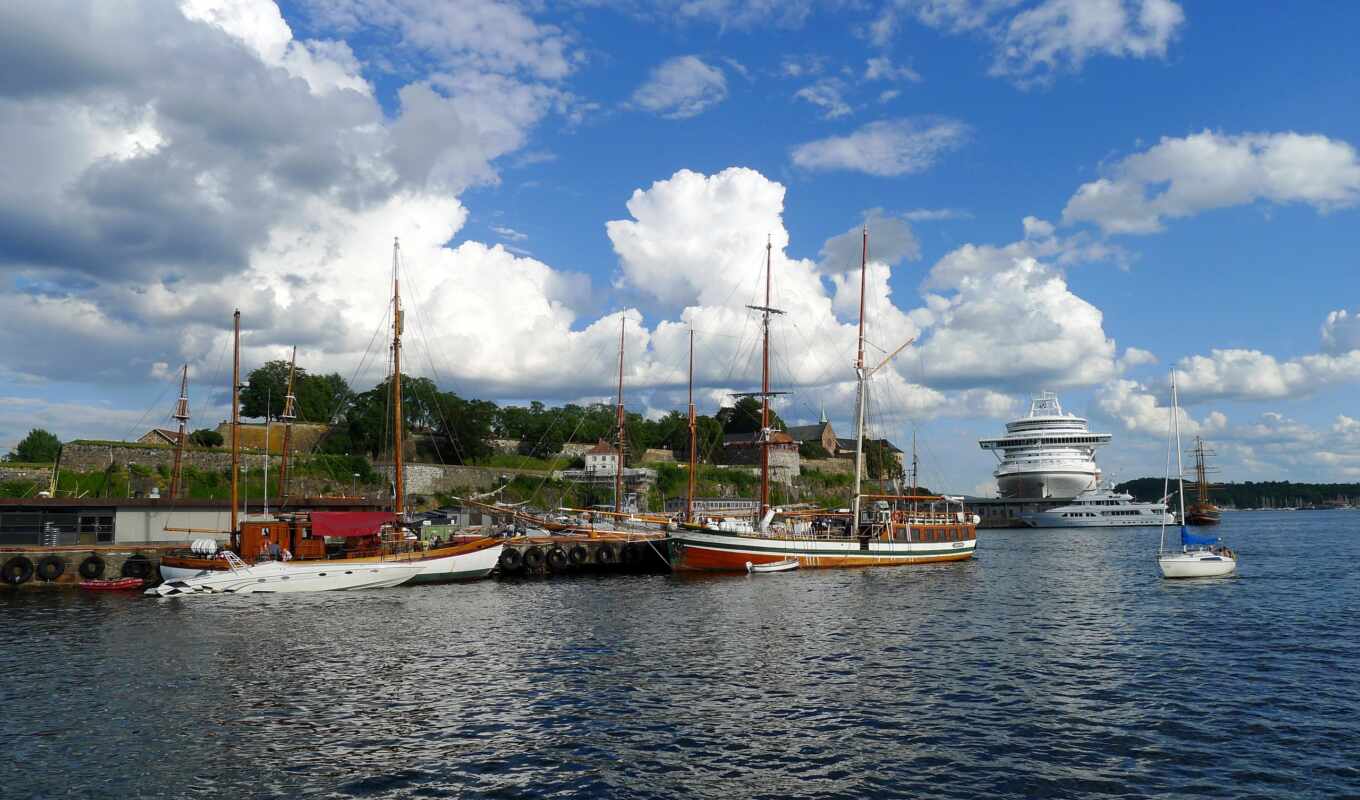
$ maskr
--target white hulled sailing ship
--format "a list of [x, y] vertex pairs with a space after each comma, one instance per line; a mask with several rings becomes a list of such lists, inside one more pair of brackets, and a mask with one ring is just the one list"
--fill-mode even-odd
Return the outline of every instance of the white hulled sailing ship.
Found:
[[[753, 522], [730, 520], [695, 521], [692, 517], [677, 525], [671, 536], [671, 562], [676, 570], [746, 571], [762, 565], [795, 560], [803, 568], [899, 565], [971, 559], [975, 549], [977, 517], [964, 510], [961, 498], [935, 496], [863, 494], [865, 408], [867, 381], [911, 342], [904, 344], [872, 369], [865, 363], [864, 302], [868, 239], [865, 228], [862, 245], [859, 334], [855, 368], [859, 383], [856, 417], [856, 453], [852, 503], [849, 512], [820, 512], [781, 515], [769, 502], [769, 448], [773, 433], [769, 408], [770, 390], [769, 350], [771, 316], [783, 312], [770, 307], [771, 246], [768, 242], [765, 269], [765, 305], [749, 307], [761, 313], [763, 330], [762, 390], [748, 394], [762, 399], [761, 429], [757, 444], [762, 449], [759, 509]], [[692, 437], [694, 408], [691, 400], [690, 413]]]

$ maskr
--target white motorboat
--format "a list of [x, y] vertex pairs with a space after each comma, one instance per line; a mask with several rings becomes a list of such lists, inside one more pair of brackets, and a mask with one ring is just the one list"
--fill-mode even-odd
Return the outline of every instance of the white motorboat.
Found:
[[[1220, 577], [1233, 573], [1237, 565], [1236, 554], [1224, 545], [1218, 536], [1203, 536], [1190, 533], [1185, 524], [1184, 482], [1179, 431], [1178, 398], [1174, 370], [1171, 377], [1172, 387], [1171, 431], [1174, 432], [1177, 460], [1180, 512], [1180, 551], [1166, 549], [1165, 525], [1163, 525], [1159, 543], [1158, 566], [1164, 578]], [[1164, 490], [1169, 488], [1170, 453], [1168, 448], [1167, 473]]]
[[248, 566], [233, 553], [226, 551], [228, 570], [208, 572], [191, 578], [168, 581], [147, 590], [144, 594], [165, 597], [201, 594], [219, 594], [286, 593], [331, 591], [394, 587], [407, 582], [419, 574], [424, 567], [418, 562], [386, 562], [339, 565], [335, 563], [299, 563], [271, 561]]
[[1117, 492], [1108, 486], [1083, 493], [1072, 499], [1072, 503], [1043, 511], [1021, 513], [1018, 518], [1027, 526], [1039, 528], [1152, 526], [1170, 524], [1175, 521], [1164, 502], [1154, 503], [1137, 501], [1127, 492]]
[[778, 561], [766, 563], [756, 564], [750, 561], [746, 562], [747, 573], [769, 573], [782, 572], [794, 570], [799, 567], [799, 562], [797, 559], [789, 558]]

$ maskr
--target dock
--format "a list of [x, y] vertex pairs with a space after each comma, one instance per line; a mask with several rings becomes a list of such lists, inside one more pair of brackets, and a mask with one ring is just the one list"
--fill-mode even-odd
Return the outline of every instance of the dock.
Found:
[[665, 532], [641, 533], [597, 533], [593, 535], [542, 535], [520, 536], [507, 539], [495, 575], [500, 578], [561, 576], [574, 574], [661, 573], [669, 571], [668, 536]]

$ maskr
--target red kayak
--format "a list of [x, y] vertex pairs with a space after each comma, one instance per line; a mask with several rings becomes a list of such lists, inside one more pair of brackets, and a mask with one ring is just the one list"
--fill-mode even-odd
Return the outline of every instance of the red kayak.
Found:
[[80, 582], [79, 586], [83, 589], [98, 591], [140, 590], [145, 584], [145, 580], [141, 578], [122, 578], [120, 579], [86, 580]]

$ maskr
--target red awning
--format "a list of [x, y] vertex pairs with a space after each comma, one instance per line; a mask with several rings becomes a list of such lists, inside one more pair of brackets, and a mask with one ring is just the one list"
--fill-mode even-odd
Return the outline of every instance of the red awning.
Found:
[[313, 536], [328, 537], [346, 537], [376, 535], [383, 525], [394, 521], [394, 515], [390, 512], [317, 512], [313, 511], [311, 515]]

